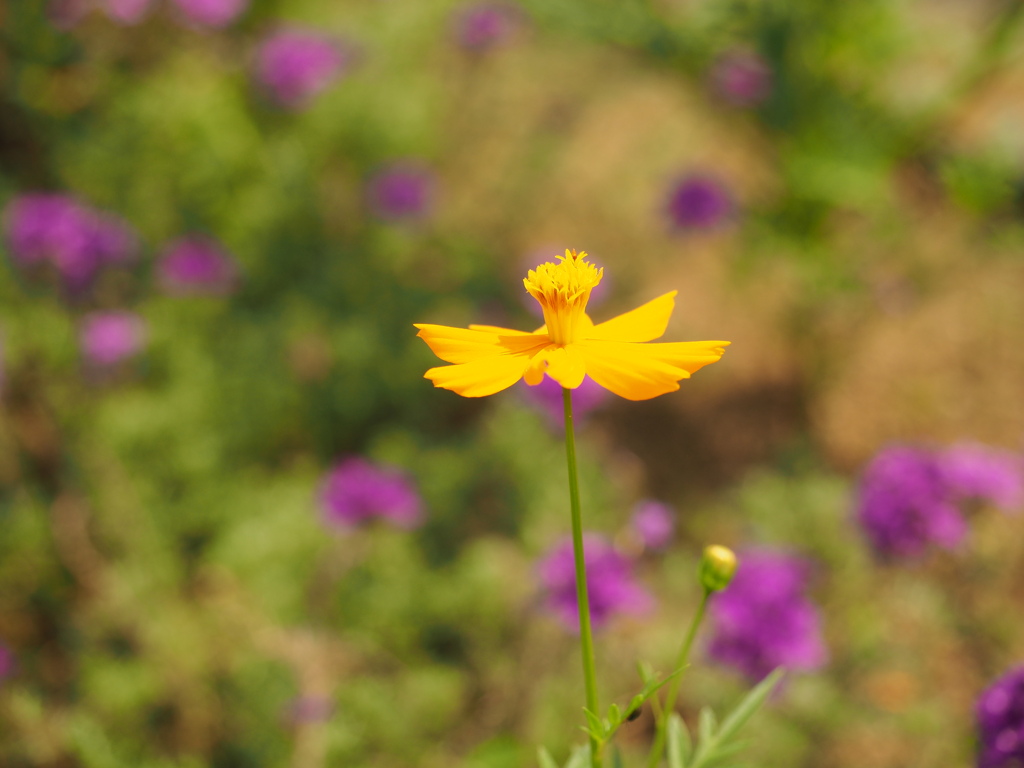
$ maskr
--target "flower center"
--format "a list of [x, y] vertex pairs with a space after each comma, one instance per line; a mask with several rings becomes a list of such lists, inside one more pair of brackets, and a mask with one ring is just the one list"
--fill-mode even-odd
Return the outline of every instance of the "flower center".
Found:
[[524, 281], [525, 289], [541, 304], [548, 334], [554, 344], [563, 345], [570, 344], [576, 339], [581, 320], [585, 315], [585, 310], [592, 289], [600, 283], [604, 270], [586, 261], [587, 253], [567, 250], [565, 256], [557, 256], [558, 264], [548, 262], [540, 265], [534, 270], [530, 270]]

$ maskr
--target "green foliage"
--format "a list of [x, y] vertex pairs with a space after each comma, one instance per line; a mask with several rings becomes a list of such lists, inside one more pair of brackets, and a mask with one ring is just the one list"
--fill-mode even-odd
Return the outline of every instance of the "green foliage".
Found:
[[[181, 24], [172, 0], [160, 0], [140, 25], [116, 24], [96, 2], [77, 24], [55, 25], [55, 2], [13, 0], [0, 4], [0, 209], [22, 194], [60, 191], [126, 221], [139, 233], [139, 254], [78, 291], [20, 262], [5, 231], [0, 248], [0, 643], [14, 654], [14, 671], [0, 681], [0, 765], [156, 768], [347, 765], [502, 768], [526, 764], [539, 740], [575, 768], [589, 765], [588, 747], [572, 748], [581, 697], [574, 643], [544, 612], [534, 562], [569, 527], [562, 437], [517, 387], [481, 402], [460, 399], [421, 378], [438, 361], [415, 335], [412, 322], [540, 324], [522, 303], [521, 273], [538, 248], [588, 247], [606, 264], [613, 298], [596, 313], [680, 287], [679, 330], [735, 339], [722, 365], [654, 403], [609, 403], [584, 426], [578, 443], [585, 527], [609, 534], [659, 600], [661, 612], [611, 625], [597, 643], [604, 690], [632, 691], [631, 652], [664, 662], [680, 639], [673, 619], [694, 602], [694, 557], [703, 541], [796, 548], [815, 563], [833, 666], [791, 682], [749, 754], [766, 765], [815, 765], [874, 748], [894, 764], [967, 765], [973, 756], [963, 699], [1021, 653], [1019, 615], [1006, 601], [1022, 581], [1016, 520], [979, 513], [970, 549], [905, 568], [875, 562], [852, 526], [852, 476], [874, 447], [892, 439], [1019, 439], [1020, 407], [1006, 382], [1020, 380], [1021, 147], [1015, 103], [1022, 3], [923, 9], [897, 0], [707, 0], [524, 0], [516, 34], [491, 50], [464, 50], [454, 40], [461, 1], [393, 0], [387, 3], [255, 0], [235, 23], [203, 31]], [[332, 463], [348, 454], [399, 467], [413, 479], [427, 511], [422, 528], [404, 532], [382, 523], [341, 531], [324, 524], [317, 491]], [[670, 768], [728, 766], [742, 744], [739, 732], [777, 678], [766, 679], [719, 723], [713, 712], [739, 693], [739, 684], [697, 655], [682, 694], [682, 712], [700, 712], [693, 735], [679, 717], [667, 721]], [[305, 24], [352, 46], [345, 75], [299, 110], [276, 107], [252, 74], [259, 44], [271, 29]], [[239, 265], [236, 290], [220, 295], [169, 295], [158, 280], [165, 246], [186, 233], [215, 238]], [[670, 233], [663, 220], [665, 184], [690, 171], [720, 176], [737, 208], [719, 228]], [[435, 175], [433, 207], [417, 220], [384, 221], [367, 202], [367, 184], [384, 164], [419, 161]], [[148, 328], [144, 353], [104, 371], [83, 359], [78, 332], [91, 311], [137, 311]], [[636, 761], [642, 727], [619, 730], [666, 683], [645, 669], [639, 694], [584, 717], [611, 767]], [[739, 107], [715, 91], [715, 65], [735, 50], [761, 57], [772, 81], [763, 101]], [[643, 548], [628, 520], [632, 501], [658, 496], [679, 508], [677, 540], [665, 553]]]
[[639, 668], [644, 685], [640, 692], [633, 696], [627, 705], [621, 707], [616, 703], [610, 704], [606, 715], [603, 719], [586, 708], [583, 710], [587, 720], [587, 726], [584, 730], [602, 750], [610, 742], [621, 725], [632, 720], [644, 704], [660, 689], [674, 678], [683, 673], [683, 669], [677, 670], [660, 681], [655, 678], [647, 665], [641, 664]]
[[[587, 768], [590, 764], [590, 750], [589, 746], [579, 746], [574, 749], [564, 766], [561, 768]], [[538, 761], [541, 768], [558, 768], [558, 764], [550, 755], [545, 748], [541, 747], [538, 751]]]
[[[685, 723], [675, 712], [670, 715], [667, 724], [666, 754], [668, 768], [728, 768], [731, 759], [748, 745], [738, 738], [741, 730], [762, 705], [784, 676], [784, 670], [778, 668], [750, 690], [720, 724], [710, 706], [700, 709], [697, 740], [693, 741]], [[636, 710], [662, 686], [683, 671], [678, 671], [661, 682], [648, 680], [643, 690], [633, 698], [624, 713], [617, 704], [610, 705], [607, 716], [603, 719], [584, 709], [589, 724], [585, 730], [603, 751], [618, 728], [631, 712]], [[589, 765], [589, 745], [574, 750], [563, 768], [576, 768]], [[558, 764], [546, 749], [540, 748], [538, 752], [539, 768], [559, 768]], [[619, 767], [623, 764], [621, 753], [616, 750], [612, 755], [612, 764]]]
[[747, 693], [741, 701], [720, 724], [710, 707], [701, 708], [698, 725], [698, 738], [693, 742], [685, 723], [674, 713], [670, 716], [667, 733], [668, 768], [702, 768], [722, 765], [747, 745], [737, 739], [739, 732], [761, 706], [784, 675], [784, 671], [778, 668]]

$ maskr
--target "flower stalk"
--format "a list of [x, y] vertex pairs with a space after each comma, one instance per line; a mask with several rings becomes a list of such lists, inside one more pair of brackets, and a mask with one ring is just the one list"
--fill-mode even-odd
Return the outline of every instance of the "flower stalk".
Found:
[[[563, 388], [566, 451], [568, 471], [572, 534], [580, 631], [580, 640], [587, 709], [595, 715], [599, 713], [594, 654], [582, 529], [578, 482], [571, 389]], [[590, 741], [592, 768], [601, 768], [600, 746], [592, 735]]]
[[[661, 709], [656, 726], [655, 738], [648, 760], [648, 768], [657, 768], [664, 752], [667, 726], [670, 717], [674, 710], [679, 691], [681, 674], [676, 674], [670, 682], [666, 696], [665, 706]], [[687, 665], [690, 652], [698, 630], [703, 620], [708, 602], [713, 590], [705, 585], [703, 591], [701, 599], [679, 651], [672, 672], [679, 672]]]

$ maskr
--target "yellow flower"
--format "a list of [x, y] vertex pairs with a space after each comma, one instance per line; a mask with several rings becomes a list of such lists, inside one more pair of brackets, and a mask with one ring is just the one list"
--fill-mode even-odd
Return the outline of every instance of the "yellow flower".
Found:
[[419, 335], [439, 358], [453, 365], [430, 368], [424, 376], [436, 385], [466, 397], [482, 397], [504, 390], [524, 377], [528, 385], [538, 385], [546, 373], [567, 389], [579, 388], [586, 375], [608, 390], [630, 400], [645, 400], [679, 389], [678, 381], [721, 357], [729, 341], [646, 343], [663, 336], [674, 306], [675, 290], [619, 316], [595, 326], [585, 311], [592, 289], [600, 283], [604, 272], [586, 260], [586, 252], [567, 251], [557, 264], [547, 262], [530, 271], [523, 284], [544, 310], [545, 325], [531, 333], [491, 326], [472, 325], [467, 329], [418, 323]]

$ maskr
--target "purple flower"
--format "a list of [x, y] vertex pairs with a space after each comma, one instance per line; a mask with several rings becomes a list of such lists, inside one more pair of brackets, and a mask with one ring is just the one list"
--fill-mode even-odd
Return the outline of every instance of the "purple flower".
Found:
[[980, 738], [980, 749], [977, 764], [978, 768], [1018, 768], [1024, 764], [1024, 665], [1012, 670], [999, 679], [983, 692], [976, 703], [976, 714]]
[[977, 444], [963, 443], [948, 448], [941, 456], [942, 469], [951, 492], [959, 497], [984, 500], [1006, 511], [1018, 510], [1024, 502], [1024, 458], [1019, 454], [1000, 450]]
[[118, 217], [97, 211], [67, 195], [42, 193], [23, 195], [11, 201], [5, 213], [7, 239], [12, 257], [22, 266], [31, 269], [47, 266], [54, 268], [67, 287], [79, 290], [87, 286], [103, 266], [128, 261], [137, 254], [137, 239], [132, 229]]
[[890, 446], [879, 453], [865, 468], [860, 482], [856, 516], [876, 551], [887, 557], [919, 557], [931, 543], [947, 549], [955, 549], [967, 534], [967, 524], [959, 507], [965, 499], [979, 499], [1008, 510], [1018, 509], [1024, 501], [1024, 461], [1016, 454], [967, 443], [954, 446], [944, 451], [903, 445]]
[[631, 522], [631, 527], [648, 549], [657, 550], [663, 549], [671, 543], [675, 528], [675, 514], [673, 509], [667, 505], [650, 499], [638, 502], [634, 507]]
[[375, 215], [382, 219], [395, 221], [415, 219], [425, 215], [430, 205], [434, 184], [433, 175], [425, 168], [413, 162], [396, 162], [378, 171], [369, 182], [368, 189], [369, 204]]
[[[642, 614], [650, 610], [655, 603], [651, 595], [633, 580], [631, 560], [618, 553], [604, 537], [596, 534], [584, 534], [584, 559], [586, 564], [588, 593], [592, 625], [596, 628], [602, 626], [618, 613]], [[572, 540], [564, 540], [537, 564], [537, 568], [545, 595], [545, 603], [571, 631], [578, 632], [579, 618], [575, 582], [575, 570]]]
[[314, 30], [290, 28], [273, 32], [264, 39], [257, 54], [255, 73], [257, 79], [277, 104], [290, 109], [299, 109], [305, 106], [318, 94], [327, 88], [341, 75], [349, 57], [339, 42]]
[[234, 288], [238, 277], [238, 269], [233, 259], [212, 239], [193, 235], [174, 241], [165, 250], [158, 267], [158, 280], [167, 292], [175, 294], [227, 294]]
[[385, 518], [400, 528], [413, 528], [419, 524], [423, 513], [421, 499], [412, 483], [403, 472], [393, 468], [375, 465], [360, 457], [350, 457], [337, 463], [324, 480], [320, 490], [320, 500], [326, 522], [333, 526], [344, 528], [355, 526], [375, 517]]
[[47, 261], [60, 261], [66, 263], [92, 261], [92, 217], [88, 211], [70, 196], [58, 194], [30, 194], [15, 198], [8, 206], [5, 217], [8, 243], [13, 257], [24, 265], [32, 265]]
[[885, 557], [918, 557], [932, 544], [953, 550], [963, 539], [967, 531], [966, 523], [955, 503], [940, 456], [935, 451], [896, 444], [880, 452], [864, 470], [860, 483], [857, 505], [857, 518], [876, 551]]
[[[546, 419], [554, 430], [564, 430], [564, 408], [562, 386], [545, 374], [541, 383], [535, 386], [522, 384], [527, 399], [544, 413]], [[572, 397], [574, 421], [578, 424], [590, 413], [602, 406], [608, 399], [606, 390], [587, 377], [577, 389], [573, 390]]]
[[145, 344], [146, 332], [144, 321], [136, 314], [124, 310], [88, 314], [83, 320], [80, 329], [80, 345], [84, 356], [91, 363], [98, 366], [112, 366], [139, 353]]
[[472, 51], [485, 51], [508, 41], [519, 24], [521, 13], [517, 7], [501, 3], [480, 3], [465, 7], [455, 13], [455, 36], [459, 45]]
[[714, 627], [709, 649], [711, 657], [738, 670], [753, 680], [759, 680], [780, 665], [793, 670], [814, 670], [826, 663], [828, 654], [822, 638], [819, 615], [815, 606], [804, 594], [809, 575], [809, 565], [800, 558], [778, 552], [754, 551], [740, 556], [737, 572], [729, 586], [712, 600], [710, 610]]
[[710, 229], [722, 224], [734, 212], [734, 205], [731, 197], [720, 181], [710, 175], [695, 173], [682, 178], [671, 187], [667, 203], [667, 212], [674, 227], [683, 230], [693, 230]]
[[126, 25], [134, 25], [142, 21], [150, 10], [152, 0], [102, 0], [102, 5], [107, 15], [116, 22]]
[[249, 0], [172, 0], [188, 23], [201, 27], [219, 28], [227, 25], [233, 21], [245, 11], [249, 4]]
[[713, 90], [724, 100], [736, 106], [744, 107], [755, 106], [763, 102], [770, 95], [772, 84], [772, 72], [763, 59], [755, 53], [744, 51], [732, 51], [722, 54], [712, 67], [710, 79]]

